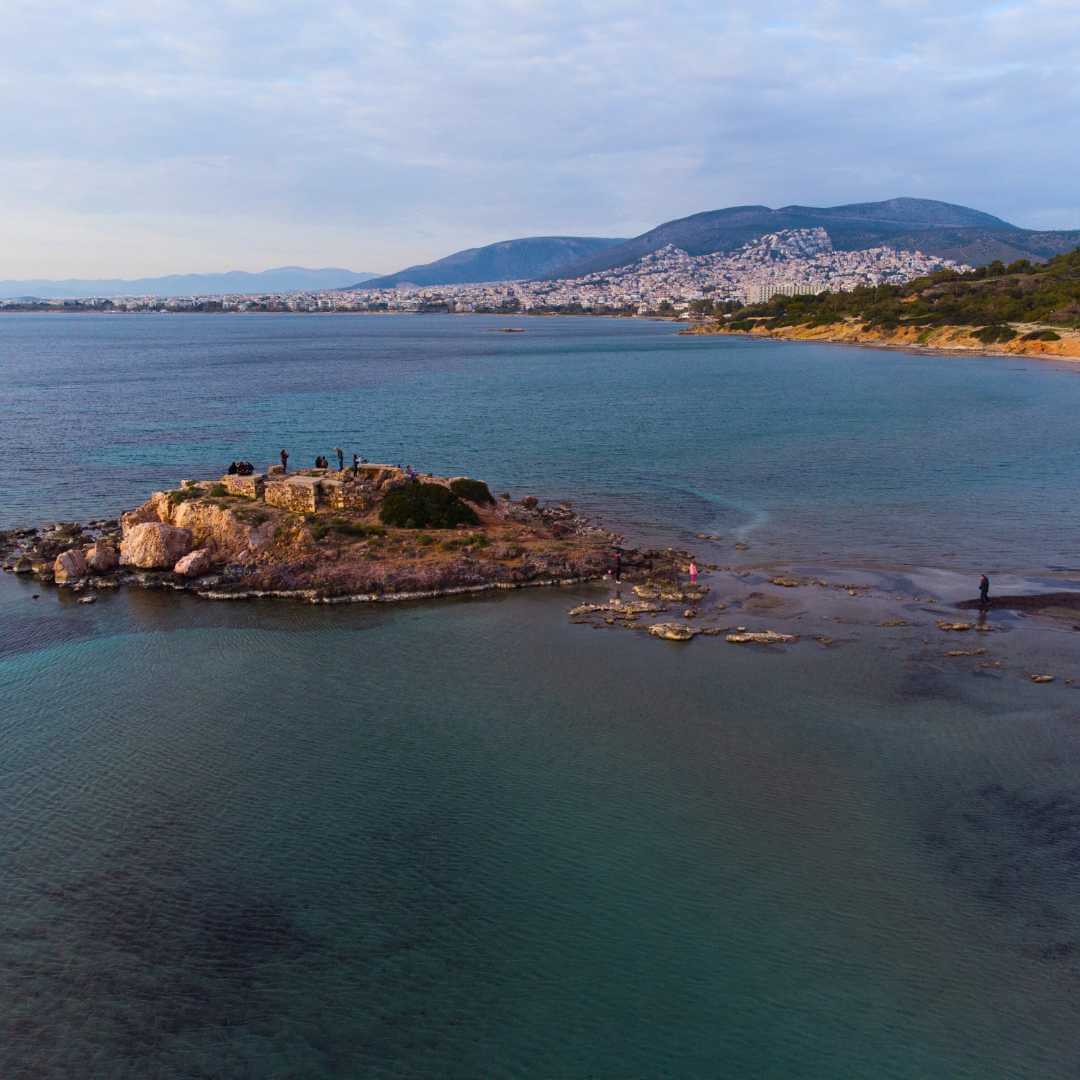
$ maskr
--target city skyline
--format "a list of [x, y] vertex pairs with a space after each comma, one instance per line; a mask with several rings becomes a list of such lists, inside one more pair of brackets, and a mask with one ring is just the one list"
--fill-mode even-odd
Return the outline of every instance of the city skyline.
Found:
[[456, 0], [434, 17], [417, 2], [377, 12], [350, 1], [316, 11], [289, 0], [160, 6], [110, 0], [57, 18], [28, 4], [16, 4], [4, 23], [0, 157], [6, 212], [0, 237], [0, 278], [133, 277], [304, 264], [389, 272], [467, 247], [528, 235], [633, 236], [663, 220], [731, 204], [830, 205], [908, 194], [973, 205], [1029, 228], [1080, 228], [1080, 205], [1071, 181], [1080, 153], [1059, 127], [1080, 101], [1072, 74], [1080, 57], [1080, 37], [1066, 0], [955, 4], [811, 2], [794, 14], [779, 2], [737, 3], [717, 12], [704, 5], [478, 3]]

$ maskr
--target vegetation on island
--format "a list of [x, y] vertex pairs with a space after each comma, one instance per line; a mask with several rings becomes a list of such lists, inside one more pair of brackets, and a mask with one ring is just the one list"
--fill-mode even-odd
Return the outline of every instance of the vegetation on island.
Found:
[[449, 485], [451, 491], [460, 498], [482, 505], [492, 505], [495, 501], [486, 482], [462, 477], [453, 479]]
[[[849, 292], [825, 292], [815, 295], [775, 296], [767, 302], [740, 308], [728, 324], [732, 330], [750, 330], [759, 322], [769, 329], [798, 325], [823, 326], [851, 319], [862, 319], [867, 330], [891, 331], [905, 325], [929, 328], [949, 326], [976, 326], [982, 328], [974, 335], [985, 344], [1004, 343], [1018, 336], [1013, 323], [1036, 323], [1071, 328], [1080, 327], [1080, 248], [1038, 264], [1024, 259], [1006, 265], [998, 261], [969, 272], [944, 269], [902, 285], [885, 285], [858, 288]], [[1046, 328], [1024, 336], [1024, 340], [1056, 341], [1054, 331]]]
[[384, 525], [413, 529], [451, 529], [461, 525], [477, 525], [479, 520], [474, 510], [446, 486], [441, 484], [416, 482], [405, 485], [389, 492], [382, 501], [379, 512], [380, 519]]

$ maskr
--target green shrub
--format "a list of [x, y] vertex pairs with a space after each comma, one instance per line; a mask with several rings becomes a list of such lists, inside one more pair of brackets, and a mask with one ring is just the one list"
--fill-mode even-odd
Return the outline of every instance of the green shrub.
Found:
[[478, 519], [474, 511], [447, 487], [432, 483], [412, 483], [392, 490], [384, 499], [380, 508], [380, 520], [386, 525], [405, 528], [422, 529], [428, 528], [441, 529], [453, 528], [460, 524], [477, 525]]
[[199, 498], [203, 496], [204, 492], [202, 488], [195, 486], [168, 491], [168, 500], [170, 505], [174, 507], [184, 502]]
[[479, 504], [494, 504], [494, 499], [486, 483], [482, 481], [466, 478], [458, 478], [451, 481], [450, 490], [460, 498]]
[[218, 482], [212, 485], [209, 490], [209, 496], [216, 498], [223, 498], [228, 497], [229, 493], [227, 489], [223, 483]]
[[1045, 329], [1030, 332], [1022, 336], [1021, 341], [1057, 341], [1061, 340], [1060, 335], [1053, 330]]
[[977, 330], [973, 335], [977, 340], [985, 344], [1005, 343], [1016, 338], [1017, 334], [1010, 326], [1003, 324], [992, 324]]
[[429, 546], [435, 543], [435, 538], [427, 534], [421, 533], [415, 537], [416, 543], [422, 546]]
[[729, 329], [742, 332], [747, 332], [753, 329], [754, 324], [753, 320], [747, 319], [730, 321], [727, 325]]

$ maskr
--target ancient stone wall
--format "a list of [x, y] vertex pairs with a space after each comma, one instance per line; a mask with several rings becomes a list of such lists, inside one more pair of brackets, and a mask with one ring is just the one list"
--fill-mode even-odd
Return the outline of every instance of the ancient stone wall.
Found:
[[224, 475], [220, 481], [231, 495], [240, 496], [256, 499], [262, 499], [265, 485], [265, 479], [261, 474], [245, 475]]
[[264, 496], [266, 503], [289, 511], [301, 513], [314, 513], [319, 507], [319, 482], [316, 478], [303, 477], [275, 478], [266, 480], [264, 491]]

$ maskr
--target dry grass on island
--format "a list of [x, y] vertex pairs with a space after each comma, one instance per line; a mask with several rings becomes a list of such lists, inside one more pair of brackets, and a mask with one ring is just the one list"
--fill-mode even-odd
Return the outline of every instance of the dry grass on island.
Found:
[[[534, 498], [494, 497], [484, 482], [464, 477], [415, 476], [393, 466], [364, 464], [352, 470], [309, 469], [286, 474], [276, 465], [263, 474], [183, 481], [176, 489], [156, 492], [142, 505], [114, 520], [56, 524], [44, 529], [19, 529], [0, 534], [0, 555], [5, 569], [81, 591], [124, 584], [184, 588], [212, 598], [284, 596], [313, 601], [394, 599], [533, 585], [595, 580], [611, 572], [621, 538], [578, 515], [568, 504], [542, 505]], [[629, 575], [674, 560], [676, 553], [620, 549], [619, 560]]]

